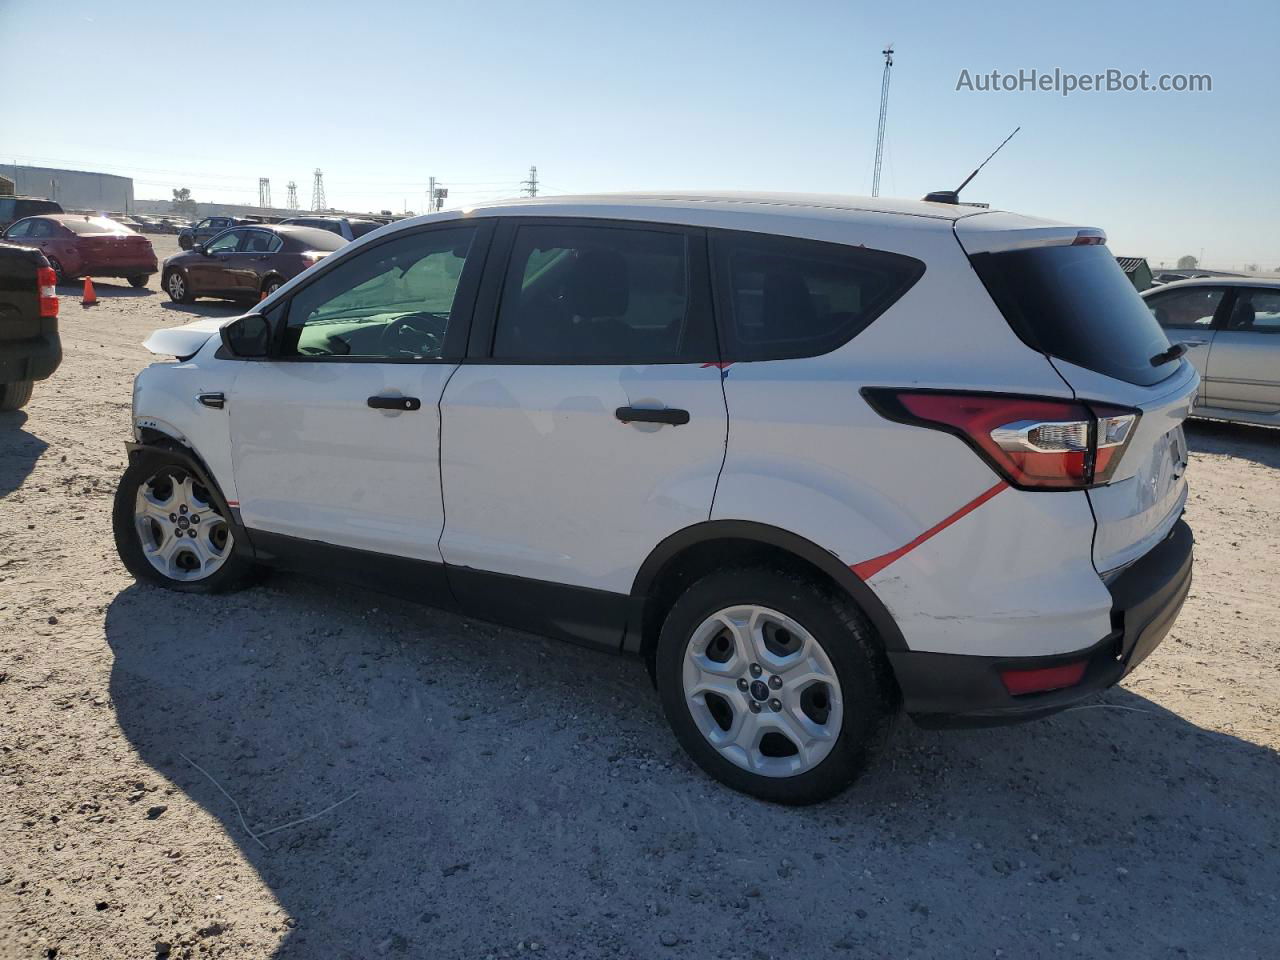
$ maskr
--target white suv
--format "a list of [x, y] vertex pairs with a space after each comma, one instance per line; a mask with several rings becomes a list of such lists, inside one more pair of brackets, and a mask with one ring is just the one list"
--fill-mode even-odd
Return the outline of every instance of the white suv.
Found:
[[815, 802], [847, 786], [899, 706], [925, 723], [993, 723], [1045, 715], [1115, 684], [1164, 638], [1191, 584], [1192, 537], [1181, 517], [1187, 493], [1182, 429], [1199, 381], [1126, 280], [1095, 230], [948, 204], [787, 195], [627, 196], [524, 201], [408, 220], [345, 247], [234, 321], [209, 320], [154, 334], [147, 347], [179, 359], [147, 367], [134, 385], [134, 441], [115, 504], [116, 544], [137, 579], [184, 591], [213, 592], [244, 584], [259, 564], [308, 571], [646, 659], [676, 737], [709, 774], [770, 801]]

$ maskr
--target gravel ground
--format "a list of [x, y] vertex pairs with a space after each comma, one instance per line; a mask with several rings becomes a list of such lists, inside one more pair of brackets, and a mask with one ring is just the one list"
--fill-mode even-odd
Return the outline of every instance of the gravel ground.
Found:
[[[1275, 957], [1280, 888], [1280, 612], [1280, 434], [1225, 425], [1193, 425], [1190, 518], [1198, 538], [1197, 580], [1179, 623], [1158, 653], [1098, 706], [1015, 728], [931, 733], [901, 721], [881, 759], [849, 793], [819, 808], [778, 809], [723, 790], [699, 773], [677, 748], [640, 664], [370, 595], [282, 576], [231, 598], [186, 597], [134, 585], [114, 556], [108, 514], [128, 432], [131, 377], [149, 360], [139, 343], [150, 330], [235, 309], [204, 301], [185, 309], [166, 302], [156, 277], [144, 292], [105, 280], [92, 310], [65, 290], [62, 324], [66, 362], [21, 414], [0, 417], [0, 958], [303, 957], [782, 957]], [[175, 248], [172, 238], [156, 238], [162, 257]]]

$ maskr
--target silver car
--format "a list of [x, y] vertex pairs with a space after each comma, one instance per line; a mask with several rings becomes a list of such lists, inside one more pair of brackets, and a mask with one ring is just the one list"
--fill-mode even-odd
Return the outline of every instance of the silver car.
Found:
[[1280, 426], [1280, 280], [1243, 277], [1205, 277], [1169, 283], [1143, 292], [1142, 296], [1172, 343], [1180, 341], [1187, 346], [1187, 355], [1203, 379], [1192, 416]]

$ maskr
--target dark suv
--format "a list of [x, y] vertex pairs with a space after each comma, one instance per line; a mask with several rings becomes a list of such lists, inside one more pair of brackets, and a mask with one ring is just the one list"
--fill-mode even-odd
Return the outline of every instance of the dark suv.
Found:
[[240, 218], [225, 216], [214, 216], [204, 218], [193, 225], [180, 231], [178, 237], [179, 246], [185, 250], [191, 249], [195, 244], [206, 242], [227, 229], [248, 222]]
[[9, 226], [17, 221], [28, 217], [49, 214], [62, 214], [64, 210], [58, 202], [49, 199], [17, 196], [0, 196], [0, 231], [4, 230]]

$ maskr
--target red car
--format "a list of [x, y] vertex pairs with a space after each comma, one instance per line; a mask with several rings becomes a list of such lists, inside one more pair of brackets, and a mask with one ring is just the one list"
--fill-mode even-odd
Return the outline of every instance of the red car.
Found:
[[3, 239], [40, 249], [49, 261], [60, 282], [67, 282], [82, 276], [125, 277], [131, 286], [141, 289], [158, 267], [156, 256], [150, 241], [121, 224], [106, 218], [79, 215], [52, 214], [28, 217], [13, 224], [3, 233]]

